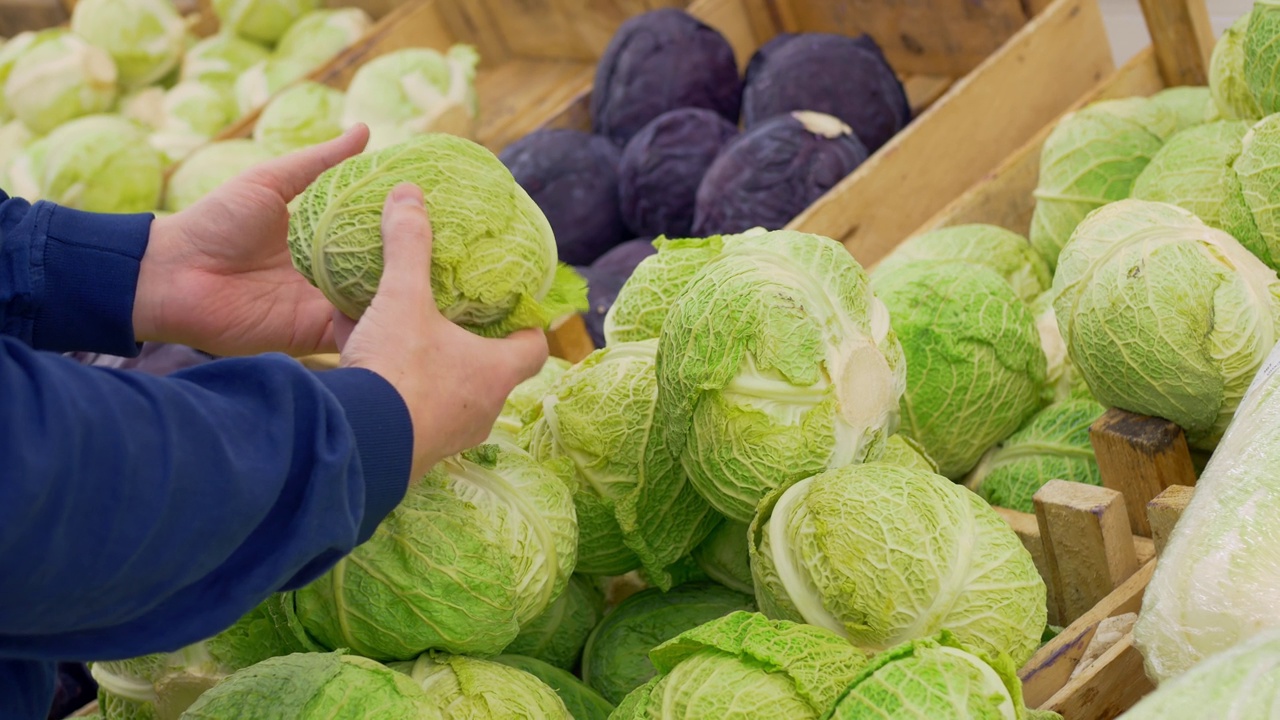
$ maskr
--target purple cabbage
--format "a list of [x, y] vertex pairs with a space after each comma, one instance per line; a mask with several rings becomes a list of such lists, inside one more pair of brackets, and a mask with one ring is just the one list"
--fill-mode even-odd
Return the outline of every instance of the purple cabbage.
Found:
[[646, 125], [625, 146], [619, 167], [619, 197], [623, 219], [632, 232], [641, 235], [689, 236], [693, 223], [696, 192], [702, 178], [718, 154], [739, 133], [736, 126], [713, 111], [701, 108], [682, 108], [662, 114]]
[[654, 237], [643, 237], [627, 241], [617, 246], [603, 255], [592, 264], [593, 270], [607, 273], [628, 279], [640, 263], [646, 258], [657, 253], [656, 249], [653, 245]]
[[732, 47], [718, 31], [680, 9], [664, 8], [636, 16], [623, 23], [611, 40], [597, 67], [590, 106], [594, 132], [606, 136], [621, 146], [651, 121], [666, 112], [683, 107], [711, 109], [735, 124], [738, 120], [741, 100], [741, 81]]
[[881, 146], [910, 121], [910, 107], [902, 85], [877, 44], [867, 34], [856, 37], [824, 33], [781, 34], [759, 49], [749, 62], [745, 75], [742, 109], [744, 127], [749, 130], [778, 115], [797, 110], [808, 110], [836, 116], [848, 124], [871, 153]]
[[554, 232], [560, 261], [574, 265], [586, 265], [626, 238], [625, 227], [619, 210], [617, 174], [620, 151], [605, 138], [575, 130], [549, 129], [535, 131], [508, 146], [499, 156], [520, 186], [526, 190], [546, 216]]
[[859, 166], [868, 156], [867, 149], [845, 124], [830, 116], [808, 112], [797, 112], [778, 116], [741, 135], [727, 146], [705, 175], [697, 193], [695, 219], [692, 233], [694, 237], [739, 233], [758, 226], [770, 230], [780, 229]]
[[574, 268], [587, 279], [589, 309], [581, 314], [593, 343], [597, 349], [605, 346], [603, 327], [605, 317], [626, 281], [625, 277], [590, 266]]

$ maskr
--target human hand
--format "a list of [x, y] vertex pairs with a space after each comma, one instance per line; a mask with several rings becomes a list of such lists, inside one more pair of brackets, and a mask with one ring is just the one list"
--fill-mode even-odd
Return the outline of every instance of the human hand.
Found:
[[412, 419], [414, 438], [414, 478], [422, 476], [435, 462], [484, 442], [509, 395], [517, 384], [539, 372], [549, 353], [544, 333], [536, 329], [522, 330], [503, 339], [488, 339], [475, 335], [446, 319], [437, 308], [430, 284], [432, 233], [420, 189], [411, 184], [400, 184], [388, 195], [382, 218], [384, 268], [375, 297], [358, 322], [332, 310], [342, 366], [367, 368], [383, 377], [402, 395]]
[[293, 267], [287, 243], [289, 203], [324, 171], [365, 149], [369, 130], [361, 124], [337, 139], [292, 153], [254, 167], [215, 190], [188, 209], [153, 221], [149, 243], [141, 262], [133, 318], [136, 339], [179, 343], [220, 355], [246, 355], [278, 350], [294, 355], [335, 351], [332, 304]]

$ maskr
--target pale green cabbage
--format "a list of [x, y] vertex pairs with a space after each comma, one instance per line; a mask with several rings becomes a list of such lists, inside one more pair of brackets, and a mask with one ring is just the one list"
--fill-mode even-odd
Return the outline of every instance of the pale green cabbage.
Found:
[[250, 67], [238, 76], [235, 81], [233, 91], [239, 113], [245, 115], [266, 105], [275, 95], [288, 86], [306, 77], [312, 69], [305, 61], [273, 56]]
[[204, 694], [181, 716], [181, 720], [366, 720], [373, 718], [392, 720], [449, 720], [411, 677], [369, 659], [337, 651], [332, 653], [299, 653], [269, 659], [235, 673]]
[[1099, 486], [1101, 477], [1088, 429], [1106, 412], [1102, 406], [1090, 399], [1070, 399], [1045, 408], [1035, 415], [1026, 426], [986, 454], [966, 479], [967, 486], [993, 505], [1029, 513], [1034, 513], [1033, 495], [1050, 480], [1065, 480]]
[[207, 144], [189, 155], [177, 168], [169, 178], [165, 193], [164, 209], [174, 212], [187, 208], [221, 185], [256, 165], [271, 159], [271, 153], [252, 141], [245, 139], [232, 139]]
[[1063, 118], [1047, 138], [1041, 151], [1039, 182], [1034, 193], [1036, 200], [1029, 237], [1031, 244], [1047, 262], [1051, 270], [1056, 269], [1060, 252], [1076, 227], [1088, 213], [1108, 203], [1129, 197], [1133, 183], [1163, 144], [1177, 129], [1177, 115], [1162, 105], [1154, 104], [1144, 97], [1098, 102]]
[[413, 662], [392, 663], [390, 668], [406, 674], [424, 690], [430, 703], [438, 708], [444, 720], [574, 720], [557, 694], [534, 675], [509, 665], [473, 657], [432, 654], [423, 655]]
[[1002, 276], [1021, 299], [1028, 302], [1049, 288], [1052, 278], [1048, 266], [1024, 237], [998, 226], [981, 224], [968, 224], [944, 228], [924, 233], [907, 239], [873, 268], [872, 275], [893, 272], [908, 264], [922, 261], [955, 260], [987, 266]]
[[919, 443], [907, 436], [899, 433], [890, 437], [883, 453], [876, 461], [880, 462], [933, 473], [937, 473], [939, 469], [937, 464]]
[[664, 589], [671, 586], [668, 568], [686, 555], [711, 531], [718, 518], [688, 481], [654, 416], [660, 390], [655, 369], [658, 340], [613, 345], [596, 351], [565, 374], [542, 400], [541, 415], [532, 419], [526, 441], [533, 456], [542, 461], [569, 460], [579, 527], [579, 572], [615, 576], [643, 566], [653, 582]]
[[1019, 665], [1037, 649], [1047, 620], [1046, 589], [1030, 555], [1008, 524], [982, 498], [939, 475], [881, 463], [871, 463], [834, 470], [799, 482], [764, 499], [750, 529], [751, 563], [760, 610], [770, 617], [808, 623], [835, 632], [861, 648], [877, 652], [948, 629], [963, 643], [989, 656], [1006, 653]]
[[159, 206], [164, 180], [163, 173], [164, 161], [159, 152], [149, 145], [144, 131], [134, 123], [116, 115], [96, 115], [76, 119], [59, 127], [46, 137], [47, 149], [38, 177], [42, 197], [58, 204], [84, 211], [104, 213], [135, 213], [152, 211]]
[[582, 661], [582, 678], [611, 703], [619, 703], [628, 694], [654, 677], [656, 670], [650, 659], [650, 651], [660, 644], [703, 624], [737, 611], [755, 611], [755, 604], [751, 597], [710, 582], [684, 584], [667, 592], [652, 588], [633, 594], [606, 616], [589, 637]]
[[1037, 297], [1030, 305], [1030, 309], [1035, 319], [1036, 327], [1046, 360], [1046, 382], [1042, 396], [1043, 402], [1047, 404], [1074, 398], [1092, 399], [1091, 393], [1081, 374], [1074, 369], [1065, 342], [1062, 337], [1053, 305], [1053, 291], [1049, 290]]
[[80, 0], [75, 4], [70, 21], [71, 30], [89, 43], [108, 52], [115, 62], [120, 85], [127, 88], [143, 87], [158, 82], [177, 66], [184, 53], [187, 37], [187, 25], [171, 0]]
[[273, 46], [296, 21], [306, 13], [316, 10], [320, 4], [319, 0], [213, 0], [213, 9], [220, 22], [220, 31], [233, 33], [249, 40]]
[[262, 112], [255, 125], [253, 135], [255, 141], [274, 154], [280, 155], [333, 139], [342, 134], [341, 115], [345, 96], [341, 91], [316, 82], [303, 82], [283, 91], [270, 101]]
[[354, 156], [327, 171], [291, 204], [289, 243], [295, 266], [342, 312], [357, 319], [372, 300], [382, 271], [381, 210], [389, 193], [398, 183], [411, 182], [422, 188], [433, 231], [432, 286], [436, 302], [446, 317], [478, 334], [501, 337], [521, 328], [546, 327], [563, 316], [587, 309], [585, 281], [558, 261], [555, 239], [546, 217], [492, 152], [469, 140], [434, 132], [382, 151]]
[[657, 253], [641, 261], [618, 293], [604, 320], [603, 330], [606, 345], [658, 338], [669, 309], [691, 280], [700, 270], [720, 253], [724, 243], [719, 235], [706, 238], [684, 239], [656, 238], [653, 243]]
[[986, 657], [961, 643], [949, 633], [944, 632], [935, 637], [918, 639], [875, 657], [837, 700], [828, 716], [832, 720], [853, 720], [863, 718], [892, 718], [896, 720], [969, 720], [973, 718], [988, 720], [1021, 720], [1029, 715], [1023, 704], [1021, 683], [1016, 673], [1016, 667], [1007, 656], [997, 655]]
[[540, 615], [522, 626], [519, 634], [513, 642], [504, 649], [504, 653], [527, 656], [567, 670], [573, 669], [580, 657], [588, 636], [604, 615], [604, 597], [593, 581], [585, 576], [574, 574], [563, 593]]
[[150, 144], [163, 154], [170, 164], [183, 160], [231, 124], [238, 114], [228, 88], [221, 84], [196, 81], [182, 81], [167, 91], [159, 90], [158, 97], [149, 90], [135, 96], [134, 102], [126, 111], [151, 126]]
[[1226, 433], [1197, 482], [1193, 497], [1173, 530], [1146, 591], [1133, 637], [1145, 660], [1147, 674], [1161, 684], [1183, 673], [1193, 674], [1195, 666], [1265, 630], [1280, 630], [1280, 522], [1280, 472], [1276, 471], [1280, 441], [1280, 376], [1276, 375], [1280, 354], [1273, 348], [1260, 372], [1248, 374], [1252, 382]]
[[1073, 364], [1102, 405], [1167, 419], [1181, 426], [1193, 448], [1212, 449], [1231, 418], [1255, 371], [1280, 334], [1280, 279], [1230, 235], [1209, 227], [1185, 210], [1169, 204], [1127, 199], [1100, 209], [1080, 224], [1063, 253], [1053, 286], [1055, 313]]
[[504, 654], [494, 658], [495, 661], [526, 672], [536, 677], [552, 689], [564, 703], [573, 720], [608, 720], [615, 707], [575, 676], [565, 670], [546, 663], [535, 658], [519, 655]]
[[227, 32], [223, 32], [200, 40], [187, 50], [182, 61], [180, 80], [232, 85], [240, 75], [258, 63], [265, 62], [270, 55], [269, 50], [261, 45]]
[[987, 267], [964, 262], [919, 261], [872, 275], [871, 287], [889, 310], [892, 325], [905, 355], [907, 381], [901, 404], [901, 433], [919, 443], [944, 475], [957, 480], [974, 467], [986, 450], [1018, 429], [1040, 406], [1046, 378], [1046, 361], [1031, 312], [1002, 277]]
[[13, 156], [5, 170], [4, 183], [3, 187], [6, 192], [33, 202], [44, 197], [43, 182], [43, 171], [45, 160], [50, 146], [47, 137], [32, 140]]
[[4, 97], [3, 89], [16, 61], [34, 41], [38, 34], [34, 31], [24, 31], [5, 41], [0, 47], [0, 120], [10, 120], [13, 116]]
[[275, 55], [305, 64], [312, 68], [319, 68], [365, 35], [374, 24], [367, 12], [357, 7], [347, 7], [312, 11], [303, 16], [288, 29], [275, 48]]
[[5, 188], [12, 191], [12, 187], [4, 183], [9, 164], [27, 147], [36, 139], [29, 129], [19, 121], [13, 120], [0, 126], [0, 188]]
[[377, 660], [408, 660], [431, 648], [455, 653], [498, 654], [516, 638], [522, 626], [540, 616], [565, 588], [576, 561], [577, 527], [570, 491], [551, 470], [514, 448], [486, 445], [439, 463], [429, 474], [411, 484], [403, 501], [381, 524], [373, 536], [318, 580], [292, 594], [298, 618], [310, 635], [327, 648], [346, 648]]
[[479, 56], [474, 46], [458, 44], [443, 54], [428, 48], [406, 48], [377, 57], [359, 67], [348, 88], [343, 121], [346, 128], [362, 122], [370, 128], [369, 149], [376, 151], [402, 142], [418, 134], [430, 132], [448, 133], [470, 138], [475, 133], [478, 104], [474, 83]]
[[751, 574], [748, 541], [748, 524], [726, 519], [693, 551], [692, 555], [698, 566], [706, 576], [730, 589], [749, 595], [754, 593], [753, 579]]
[[630, 694], [612, 717], [616, 720], [683, 720], [693, 718], [724, 720], [756, 720], [762, 717], [810, 720], [821, 718], [848, 684], [867, 663], [867, 656], [834, 634], [812, 626], [768, 619], [759, 614], [739, 611], [692, 629], [655, 648], [650, 654], [660, 675]]
[[697, 490], [722, 514], [741, 523], [751, 520], [759, 500], [773, 488], [820, 472], [877, 457], [895, 428], [908, 368], [884, 304], [873, 295], [865, 272], [842, 245], [825, 237], [790, 231], [777, 231], [725, 239], [723, 253], [697, 273], [672, 306], [659, 340], [657, 424], [665, 430], [670, 451], [678, 457]]
[[107, 52], [91, 45], [65, 29], [56, 28], [39, 32], [15, 60], [4, 86], [5, 102], [13, 114], [37, 134], [46, 134], [66, 122], [78, 117], [105, 112], [111, 109], [116, 99], [118, 77], [115, 63]]
[[1229, 649], [1211, 656], [1194, 666], [1182, 675], [1160, 684], [1156, 690], [1120, 716], [1121, 720], [1202, 720], [1208, 716], [1234, 719], [1273, 718], [1280, 712], [1280, 631], [1273, 629], [1261, 632]]
[[1255, 0], [1245, 29], [1243, 61], [1244, 78], [1261, 111], [1261, 115], [1265, 116], [1280, 111], [1280, 36], [1280, 3], [1275, 0]]
[[1255, 121], [1265, 115], [1253, 93], [1245, 76], [1245, 39], [1252, 13], [1246, 13], [1239, 18], [1226, 30], [1213, 49], [1209, 71], [1209, 86], [1216, 105], [1223, 118], [1228, 119]]
[[542, 369], [534, 376], [517, 385], [505, 401], [501, 413], [496, 421], [490, 437], [491, 442], [503, 441], [513, 443], [527, 450], [520, 439], [527, 422], [541, 415], [541, 408], [544, 397], [553, 391], [555, 385], [571, 366], [569, 362], [554, 356], [549, 356]]
[[1176, 120], [1176, 128], [1175, 133], [1210, 122], [1223, 119], [1213, 99], [1210, 88], [1206, 86], [1176, 86], [1159, 91], [1150, 97], [1149, 102], [1154, 105], [1162, 105], [1172, 113]]

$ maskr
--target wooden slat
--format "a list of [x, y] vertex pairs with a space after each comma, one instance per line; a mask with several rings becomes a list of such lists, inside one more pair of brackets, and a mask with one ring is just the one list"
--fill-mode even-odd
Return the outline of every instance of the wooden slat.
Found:
[[1176, 524], [1187, 507], [1194, 493], [1194, 487], [1182, 485], [1172, 485], [1164, 490], [1147, 504], [1146, 510], [1154, 544], [1157, 554], [1162, 553]]
[[551, 355], [567, 360], [573, 363], [579, 362], [596, 349], [586, 329], [584, 319], [579, 315], [574, 315], [567, 319], [559, 326], [548, 332], [548, 342]]
[[1132, 633], [1126, 633], [1121, 639], [1075, 677], [1071, 679], [1038, 709], [1056, 711], [1066, 720], [1111, 720], [1118, 717], [1155, 688], [1143, 671], [1143, 658], [1134, 644]]
[[1041, 708], [1066, 685], [1077, 663], [1083, 655], [1098, 625], [1102, 620], [1121, 614], [1139, 611], [1144, 592], [1154, 572], [1155, 562], [1150, 560], [1114, 591], [1086, 613], [1066, 627], [1058, 636], [1041, 648], [1018, 672], [1023, 684], [1024, 701], [1028, 707]]
[[[1054, 119], [989, 173], [918, 228], [912, 235], [947, 226], [971, 223], [986, 223], [1006, 228], [1024, 235], [1028, 234], [1034, 205], [1033, 191], [1037, 183], [1041, 148], [1059, 118]], [[1148, 47], [1069, 107], [1067, 113], [1097, 100], [1136, 96], [1149, 96], [1164, 88], [1152, 50]]]
[[1195, 485], [1196, 476], [1184, 434], [1178, 426], [1170, 421], [1138, 415], [1112, 408], [1090, 428], [1090, 437], [1105, 486], [1123, 494], [1133, 533], [1150, 538], [1151, 531], [1146, 512], [1147, 503], [1171, 485]]
[[875, 263], [922, 223], [983, 176], [1114, 69], [1097, 0], [1058, 0], [971, 74], [956, 84], [943, 98], [836, 187], [789, 224], [789, 228], [829, 236], [843, 243], [863, 265]]
[[913, 116], [918, 116], [943, 97], [947, 91], [955, 84], [956, 80], [952, 77], [933, 75], [919, 75], [906, 78], [903, 84]]
[[1059, 620], [1070, 623], [1085, 614], [1133, 574], [1139, 567], [1123, 499], [1119, 493], [1100, 487], [1053, 479], [1034, 495], [1036, 514], [1044, 547], [1044, 555], [1055, 593], [1049, 602], [1056, 603]]
[[1205, 0], [1139, 0], [1150, 31], [1155, 55], [1163, 78], [1167, 86], [1207, 85], [1209, 61], [1215, 39]]

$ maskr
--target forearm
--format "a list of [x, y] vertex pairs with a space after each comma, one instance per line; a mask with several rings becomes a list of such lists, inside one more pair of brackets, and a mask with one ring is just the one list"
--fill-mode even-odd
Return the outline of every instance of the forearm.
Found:
[[7, 458], [0, 486], [0, 576], [6, 579], [0, 597], [0, 657], [109, 659], [175, 648], [218, 632], [271, 593], [310, 581], [365, 538], [402, 495], [409, 472], [412, 431], [405, 407], [391, 386], [367, 371], [343, 370], [315, 376], [283, 356], [213, 362], [164, 378], [82, 367], [66, 359], [33, 351], [0, 337], [0, 457]]

